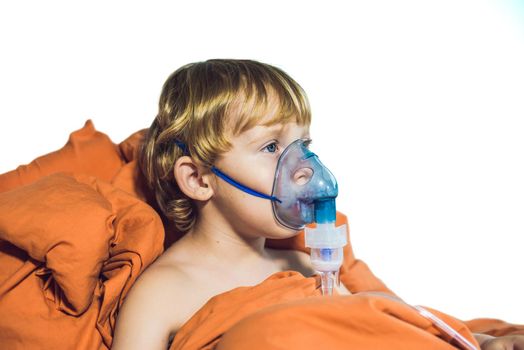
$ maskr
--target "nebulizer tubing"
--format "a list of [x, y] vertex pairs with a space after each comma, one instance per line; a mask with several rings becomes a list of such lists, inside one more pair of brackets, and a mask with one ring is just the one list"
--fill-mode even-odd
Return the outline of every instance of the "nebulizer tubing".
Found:
[[452, 327], [445, 322], [427, 309], [419, 305], [409, 305], [413, 308], [423, 317], [429, 320], [433, 325], [436, 328], [443, 333], [448, 335], [450, 338], [450, 342], [459, 348], [463, 350], [478, 350], [478, 348], [468, 340]]

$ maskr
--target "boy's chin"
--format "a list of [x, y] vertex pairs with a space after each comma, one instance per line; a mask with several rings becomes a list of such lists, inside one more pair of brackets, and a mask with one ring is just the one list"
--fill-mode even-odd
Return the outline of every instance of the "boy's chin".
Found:
[[295, 230], [279, 225], [278, 224], [278, 228], [270, 234], [266, 236], [267, 237], [265, 238], [278, 240], [279, 239], [284, 239], [291, 238], [297, 235], [302, 231], [300, 230]]

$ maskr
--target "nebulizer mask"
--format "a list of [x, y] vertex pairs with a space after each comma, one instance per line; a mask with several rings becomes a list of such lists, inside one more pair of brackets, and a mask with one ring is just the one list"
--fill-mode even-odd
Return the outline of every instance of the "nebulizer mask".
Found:
[[[294, 230], [300, 230], [305, 229], [305, 236], [306, 246], [311, 248], [311, 261], [314, 268], [321, 276], [323, 295], [331, 295], [334, 287], [338, 282], [338, 273], [343, 261], [343, 246], [347, 245], [346, 225], [335, 227], [336, 215], [335, 199], [338, 194], [338, 187], [335, 177], [320, 161], [317, 155], [309, 150], [310, 139], [297, 139], [284, 149], [279, 158], [275, 173], [273, 187], [271, 195], [264, 194], [250, 188], [233, 179], [217, 168], [212, 166], [212, 171], [223, 180], [245, 192], [255, 196], [271, 200], [274, 216], [281, 225]], [[316, 223], [316, 227], [306, 227], [306, 225]]]

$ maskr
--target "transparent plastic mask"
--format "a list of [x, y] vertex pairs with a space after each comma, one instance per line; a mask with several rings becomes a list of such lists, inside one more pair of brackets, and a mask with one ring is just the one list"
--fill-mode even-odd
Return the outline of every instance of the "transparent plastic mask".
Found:
[[314, 203], [320, 199], [335, 198], [338, 194], [338, 188], [336, 180], [332, 173], [320, 161], [317, 155], [308, 149], [310, 140], [304, 139], [298, 139], [290, 144], [282, 153], [278, 161], [272, 192], [272, 197], [279, 199], [272, 201], [274, 216], [280, 224], [295, 230], [303, 229], [305, 225], [315, 221], [315, 212]]

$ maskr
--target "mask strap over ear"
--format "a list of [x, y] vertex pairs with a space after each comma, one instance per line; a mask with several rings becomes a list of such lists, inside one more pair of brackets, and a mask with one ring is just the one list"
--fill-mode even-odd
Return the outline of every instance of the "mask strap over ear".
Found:
[[227, 175], [214, 166], [212, 166], [211, 169], [212, 172], [219, 177], [230, 184], [247, 193], [261, 198], [267, 199], [281, 203], [282, 201], [277, 198], [278, 197], [270, 196], [252, 189], [236, 181]]
[[[211, 169], [214, 174], [228, 183], [241, 190], [245, 192], [254, 196], [262, 198], [267, 199], [281, 203], [282, 201], [277, 198], [278, 197], [270, 196], [252, 189], [236, 181], [224, 173], [214, 166], [212, 166]], [[185, 143], [177, 139], [173, 140], [177, 146], [187, 155], [189, 154], [187, 146]]]
[[181, 141], [177, 139], [174, 140], [174, 141], [177, 146], [182, 150], [185, 155], [188, 155], [189, 153], [188, 149], [186, 144]]

